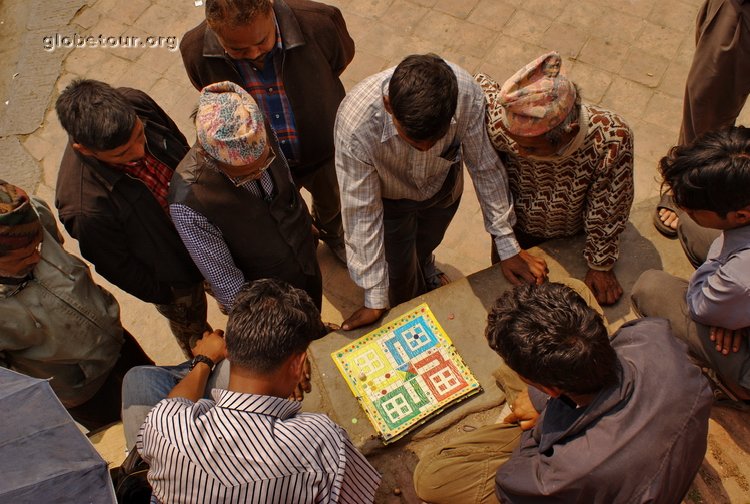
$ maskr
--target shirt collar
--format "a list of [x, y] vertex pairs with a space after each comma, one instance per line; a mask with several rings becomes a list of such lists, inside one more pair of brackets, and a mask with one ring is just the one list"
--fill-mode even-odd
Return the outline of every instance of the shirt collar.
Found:
[[294, 416], [301, 410], [301, 403], [278, 397], [245, 393], [236, 392], [223, 389], [213, 389], [212, 394], [217, 407], [262, 415], [266, 415], [276, 417], [282, 420], [285, 420]]

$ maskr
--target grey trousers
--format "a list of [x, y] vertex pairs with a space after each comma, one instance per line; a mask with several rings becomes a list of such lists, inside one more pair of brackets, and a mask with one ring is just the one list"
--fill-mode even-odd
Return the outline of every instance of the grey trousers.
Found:
[[687, 79], [683, 107], [683, 119], [679, 141], [682, 145], [690, 143], [697, 137], [706, 132], [733, 125], [742, 109], [750, 91], [750, 3], [737, 0], [707, 0], [699, 12], [696, 23], [696, 46], [692, 63]]
[[669, 320], [673, 335], [687, 344], [690, 353], [700, 366], [712, 368], [728, 388], [740, 396], [750, 394], [750, 350], [747, 338], [744, 339], [739, 352], [731, 352], [727, 355], [720, 354], [710, 340], [710, 327], [692, 321], [689, 313], [686, 300], [688, 281], [658, 270], [646, 270], [638, 279], [632, 289], [631, 300], [634, 308], [640, 316], [665, 318]]
[[[520, 427], [514, 424], [496, 423], [481, 427], [469, 433], [459, 436], [453, 441], [435, 451], [422, 454], [414, 473], [414, 484], [417, 495], [424, 501], [435, 504], [496, 504], [498, 501], [495, 494], [495, 478], [497, 470], [509, 459], [520, 442], [522, 431]], [[505, 392], [507, 402], [512, 405], [517, 395], [528, 387], [517, 374], [500, 359], [500, 366], [494, 375], [498, 384]], [[584, 283], [576, 279], [569, 278], [558, 281], [575, 290], [587, 303], [603, 317], [603, 312], [592, 293]]]
[[722, 232], [716, 229], [706, 228], [699, 225], [691, 218], [685, 212], [680, 213], [677, 231], [679, 241], [688, 259], [696, 270], [705, 261], [712, 243]]

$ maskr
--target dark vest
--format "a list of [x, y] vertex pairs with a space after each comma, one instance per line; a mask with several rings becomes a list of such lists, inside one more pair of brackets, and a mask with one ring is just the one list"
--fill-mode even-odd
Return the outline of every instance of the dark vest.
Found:
[[254, 195], [243, 187], [237, 187], [207, 159], [205, 154], [199, 146], [194, 146], [178, 166], [170, 185], [169, 202], [186, 205], [204, 216], [220, 230], [237, 267], [242, 271], [248, 281], [263, 278], [278, 278], [296, 285], [299, 274], [314, 275], [316, 258], [313, 243], [311, 221], [306, 204], [291, 181], [288, 166], [274, 141], [272, 146], [278, 157], [269, 169], [275, 185], [273, 198], [269, 202]]

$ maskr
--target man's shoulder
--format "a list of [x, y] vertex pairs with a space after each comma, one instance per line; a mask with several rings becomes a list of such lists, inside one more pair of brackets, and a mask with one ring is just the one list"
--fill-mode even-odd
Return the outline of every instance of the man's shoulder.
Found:
[[203, 47], [203, 42], [208, 25], [205, 19], [188, 31], [183, 35], [179, 45], [179, 48], [183, 58], [202, 57]]
[[581, 106], [586, 109], [591, 127], [597, 127], [616, 132], [617, 136], [621, 138], [632, 138], [632, 130], [624, 118], [617, 113], [609, 109], [596, 105], [585, 103]]
[[370, 76], [361, 81], [350, 90], [342, 101], [337, 114], [337, 122], [336, 129], [338, 134], [345, 133], [353, 134], [363, 129], [370, 129], [376, 127], [376, 121], [386, 113], [383, 104], [383, 82], [392, 74], [393, 68]]

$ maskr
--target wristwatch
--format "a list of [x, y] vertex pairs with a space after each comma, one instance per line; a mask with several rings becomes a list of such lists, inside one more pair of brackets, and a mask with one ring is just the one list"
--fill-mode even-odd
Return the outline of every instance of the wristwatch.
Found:
[[199, 355], [194, 356], [191, 362], [190, 369], [191, 371], [195, 368], [197, 364], [202, 362], [208, 365], [212, 371], [215, 365], [213, 360], [208, 357], [204, 355]]

